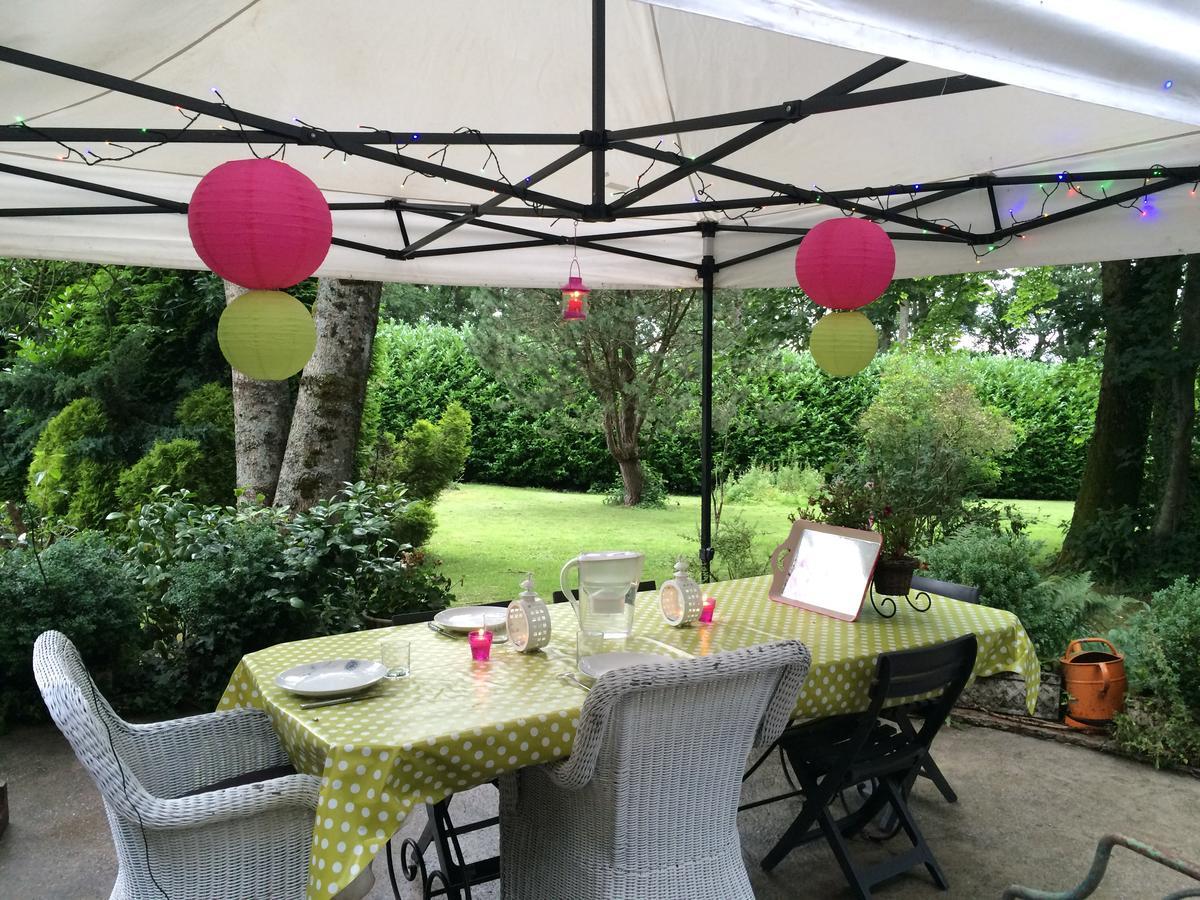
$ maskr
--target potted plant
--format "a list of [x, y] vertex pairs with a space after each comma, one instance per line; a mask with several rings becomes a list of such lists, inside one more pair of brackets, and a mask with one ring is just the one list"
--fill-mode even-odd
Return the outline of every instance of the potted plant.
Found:
[[914, 572], [922, 563], [909, 553], [916, 537], [918, 522], [915, 516], [894, 510], [891, 505], [883, 504], [872, 518], [871, 522], [882, 537], [882, 552], [874, 570], [873, 582], [875, 591], [884, 595], [901, 596], [909, 593]]

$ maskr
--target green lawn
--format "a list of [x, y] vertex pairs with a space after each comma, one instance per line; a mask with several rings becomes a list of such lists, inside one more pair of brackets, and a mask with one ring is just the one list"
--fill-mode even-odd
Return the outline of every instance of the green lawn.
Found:
[[1031, 539], [1041, 544], [1041, 558], [1047, 558], [1056, 555], [1061, 548], [1064, 535], [1063, 524], [1069, 522], [1073, 512], [1073, 501], [1059, 500], [1001, 500], [996, 502], [1016, 507], [1021, 514], [1032, 521], [1026, 532]]
[[[546, 597], [558, 587], [558, 573], [563, 563], [582, 550], [633, 549], [646, 554], [645, 578], [662, 582], [671, 576], [675, 556], [684, 554], [693, 559], [698, 543], [699, 497], [672, 497], [667, 509], [629, 509], [604, 505], [597, 495], [472, 484], [466, 484], [444, 494], [437, 504], [438, 526], [429, 549], [443, 561], [443, 572], [452, 579], [459, 603], [501, 601], [515, 598], [525, 571], [533, 571], [538, 589]], [[764, 561], [788, 532], [790, 504], [726, 505], [763, 532], [755, 546]], [[1071, 514], [1070, 501], [1011, 501], [1027, 515], [1042, 518], [1029, 532], [1055, 551], [1063, 539], [1057, 523]]]

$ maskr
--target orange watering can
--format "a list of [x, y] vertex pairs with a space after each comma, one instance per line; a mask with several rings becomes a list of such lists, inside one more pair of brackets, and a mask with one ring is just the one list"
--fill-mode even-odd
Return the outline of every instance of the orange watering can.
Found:
[[[1066, 724], [1075, 728], [1086, 730], [1108, 725], [1115, 713], [1123, 709], [1127, 685], [1123, 655], [1105, 638], [1087, 638], [1071, 641], [1061, 661], [1064, 688], [1068, 693]], [[1085, 644], [1101, 644], [1107, 647], [1107, 651], [1083, 649]]]

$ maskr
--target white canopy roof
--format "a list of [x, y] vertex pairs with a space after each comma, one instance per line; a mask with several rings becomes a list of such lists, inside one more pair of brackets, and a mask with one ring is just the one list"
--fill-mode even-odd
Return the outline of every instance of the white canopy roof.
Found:
[[[1000, 228], [1050, 215], [1050, 225], [980, 244], [897, 239], [898, 276], [1200, 252], [1200, 199], [1191, 190], [1200, 151], [1200, 14], [1168, 0], [724, 0], [609, 1], [607, 7], [605, 128], [611, 131], [783, 104], [812, 96], [886, 55], [912, 61], [858, 88], [859, 93], [964, 73], [1010, 85], [935, 96], [813, 114], [720, 159], [719, 166], [828, 197], [870, 186], [910, 186], [848, 201], [896, 207], [920, 195], [911, 186], [981, 176], [1050, 175], [1044, 183], [994, 185]], [[519, 182], [577, 146], [580, 131], [591, 128], [591, 5], [583, 0], [444, 0], [438, 3], [391, 0], [208, 0], [204, 3], [60, 0], [6, 0], [2, 43], [23, 51], [213, 102], [215, 86], [230, 107], [325, 132], [388, 129], [402, 142], [376, 148], [486, 178]], [[122, 148], [68, 140], [75, 154], [50, 141], [14, 141], [0, 131], [0, 210], [141, 204], [13, 173], [14, 166], [186, 203], [198, 178], [222, 161], [250, 155], [246, 143], [167, 143], [124, 161], [82, 162], [125, 155]], [[25, 215], [0, 217], [0, 255], [199, 268], [182, 214], [164, 212], [147, 215]], [[173, 134], [188, 122], [174, 106], [0, 61], [2, 112], [22, 117], [30, 130], [141, 128]], [[772, 196], [775, 191], [699, 171], [634, 204], [615, 221], [579, 222], [578, 237], [718, 222], [738, 228], [799, 229], [845, 211], [813, 202], [720, 212], [713, 201]], [[570, 246], [535, 246], [401, 259], [335, 245], [320, 273], [391, 281], [557, 287], [567, 276]], [[403, 200], [408, 241], [447, 223], [411, 210], [412, 204], [481, 204], [496, 196], [491, 190], [411, 173], [403, 168], [318, 147], [290, 145], [284, 159], [312, 177], [333, 204]], [[682, 261], [682, 266], [580, 247], [580, 263], [589, 286], [691, 286], [704, 249], [698, 230], [607, 241], [609, 246]], [[794, 285], [791, 247], [729, 266], [731, 260], [799, 237], [722, 229], [715, 240], [718, 287]], [[949, 232], [999, 232], [982, 183], [907, 212]], [[334, 237], [380, 248], [404, 248], [394, 208], [334, 211]], [[672, 164], [610, 147], [603, 166], [607, 202], [672, 170]], [[754, 126], [748, 121], [725, 127], [632, 138], [640, 146], [694, 157]], [[425, 135], [462, 129], [568, 135], [558, 144], [478, 146], [431, 143]], [[534, 216], [521, 200], [509, 198], [489, 223], [570, 237], [576, 226], [569, 213]], [[536, 183], [536, 190], [585, 204], [591, 201], [591, 153]], [[518, 241], [524, 238], [469, 223], [423, 247], [425, 251]], [[1148, 184], [1170, 189], [1061, 221], [1054, 214]], [[1137, 170], [1145, 176], [1076, 182], [1071, 174], [1116, 170]], [[919, 234], [920, 227], [884, 221], [894, 236]], [[238, 127], [204, 115], [194, 128]], [[642, 216], [636, 209], [667, 205], [670, 211]]]

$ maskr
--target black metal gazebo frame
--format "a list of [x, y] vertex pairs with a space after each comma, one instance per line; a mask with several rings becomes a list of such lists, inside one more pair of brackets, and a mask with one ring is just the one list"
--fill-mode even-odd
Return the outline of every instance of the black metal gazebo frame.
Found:
[[[757, 108], [614, 130], [605, 128], [605, 0], [592, 0], [591, 127], [576, 133], [492, 133], [465, 129], [440, 133], [369, 128], [351, 132], [326, 130], [297, 120], [287, 122], [233, 108], [222, 100], [205, 100], [0, 45], [0, 61], [170, 106], [192, 114], [178, 131], [124, 127], [40, 127], [23, 120], [0, 128], [0, 142], [54, 143], [86, 165], [123, 160], [165, 143], [180, 143], [314, 146], [489, 192], [494, 196], [478, 204], [421, 202], [395, 197], [377, 201], [330, 203], [331, 211], [376, 210], [395, 217], [401, 246], [392, 248], [333, 237], [334, 245], [400, 262], [426, 257], [571, 245], [694, 271], [702, 291], [701, 446], [701, 557], [707, 577], [711, 560], [713, 291], [716, 273], [798, 245], [808, 228], [757, 226], [743, 217], [749, 212], [772, 206], [821, 206], [910, 230], [888, 232], [893, 240], [951, 243], [970, 248], [978, 259], [1024, 233], [1117, 205], [1130, 205], [1152, 194], [1200, 181], [1200, 166], [1047, 173], [1013, 176], [981, 174], [967, 178], [824, 191], [804, 188], [720, 164], [726, 157], [810, 116], [1001, 87], [1002, 83], [964, 74], [872, 89], [866, 86], [906, 64], [903, 60], [883, 57], [811, 96]], [[26, 167], [0, 162], [0, 173], [38, 180], [129, 201], [118, 205], [0, 208], [0, 217], [186, 214], [188, 203]], [[415, 146], [454, 146], [561, 146], [569, 149], [542, 168], [516, 182], [459, 169], [402, 151]], [[1066, 209], [1004, 223], [995, 199], [997, 186], [1048, 184], [1072, 187], [1088, 200]], [[714, 212], [722, 219], [571, 237], [499, 220], [517, 217], [597, 222]], [[612, 199], [606, 199], [605, 158], [609, 152], [626, 153], [669, 168], [662, 174]], [[718, 200], [701, 188], [693, 202], [656, 204], [645, 202], [667, 187], [692, 176], [708, 175], [759, 190], [755, 195]], [[636, 143], [640, 139], [725, 128], [747, 125], [744, 131], [693, 157]], [[538, 183], [586, 156], [591, 160], [591, 194], [582, 200], [561, 197], [535, 189]], [[991, 218], [991, 230], [963, 228], [929, 210], [942, 200], [964, 194], [979, 196]], [[613, 243], [692, 232], [702, 240], [700, 262], [654, 254]], [[718, 261], [717, 238], [722, 233], [762, 234], [780, 239], [753, 251]], [[492, 230], [514, 239], [454, 246], [445, 239], [463, 226]], [[443, 223], [417, 240], [410, 239], [405, 216], [434, 219]], [[104, 156], [70, 146], [82, 142], [119, 148], [123, 155]], [[191, 128], [201, 115], [232, 124], [233, 128]], [[1139, 181], [1136, 186], [1109, 195], [1104, 182]], [[1099, 197], [1085, 192], [1084, 186], [1101, 184]]]

